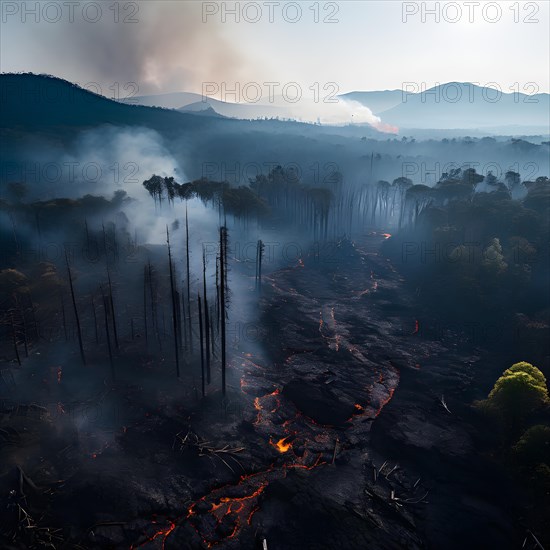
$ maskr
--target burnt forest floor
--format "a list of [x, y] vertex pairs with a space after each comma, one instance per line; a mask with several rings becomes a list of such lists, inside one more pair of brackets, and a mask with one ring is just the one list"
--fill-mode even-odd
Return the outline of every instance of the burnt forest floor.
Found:
[[[503, 369], [495, 358], [487, 368], [487, 351], [456, 330], [441, 328], [435, 333], [422, 329], [428, 316], [390, 262], [377, 253], [385, 236], [373, 233], [352, 243], [343, 239], [329, 254], [313, 253], [263, 277], [255, 339], [241, 339], [229, 346], [228, 392], [224, 399], [219, 388], [219, 357], [214, 358], [212, 383], [201, 400], [196, 351], [179, 381], [165, 374], [172, 366], [172, 349], [168, 340], [154, 353], [135, 340], [125, 341], [116, 357], [115, 381], [102, 348], [90, 350], [86, 368], [79, 364], [77, 352], [68, 355], [63, 344], [38, 343], [20, 367], [11, 367], [14, 382], [0, 412], [0, 543], [4, 548], [142, 548], [147, 549], [262, 548], [264, 539], [269, 549], [520, 548], [526, 530], [518, 521], [522, 497], [483, 449], [471, 403]], [[240, 306], [235, 302], [229, 310], [230, 317]], [[231, 277], [242, 276], [237, 266]]]

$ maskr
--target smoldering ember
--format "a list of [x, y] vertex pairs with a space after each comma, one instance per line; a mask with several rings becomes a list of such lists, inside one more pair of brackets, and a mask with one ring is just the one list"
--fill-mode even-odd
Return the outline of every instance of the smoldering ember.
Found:
[[[274, 10], [263, 3], [159, 1], [75, 3], [73, 18], [55, 3], [3, 2], [0, 43], [0, 547], [12, 550], [173, 549], [275, 550], [314, 549], [550, 549], [550, 337], [550, 96], [547, 4], [492, 2], [498, 9], [487, 7], [454, 23], [448, 20], [458, 2], [286, 2]], [[279, 90], [300, 90], [300, 98], [281, 94]], [[261, 97], [234, 96], [253, 88]], [[267, 16], [252, 22], [256, 6]]]

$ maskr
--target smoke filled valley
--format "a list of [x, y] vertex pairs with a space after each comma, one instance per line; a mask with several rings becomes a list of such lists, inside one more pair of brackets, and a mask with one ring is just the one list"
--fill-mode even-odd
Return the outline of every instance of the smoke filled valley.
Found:
[[115, 549], [474, 548], [545, 548], [550, 542], [548, 519], [550, 480], [550, 400], [548, 396], [550, 303], [550, 146], [549, 135], [433, 136], [387, 133], [370, 124], [323, 125], [265, 118], [250, 120], [115, 102], [56, 77], [27, 74], [0, 74], [2, 155], [0, 167], [0, 545], [4, 548]]

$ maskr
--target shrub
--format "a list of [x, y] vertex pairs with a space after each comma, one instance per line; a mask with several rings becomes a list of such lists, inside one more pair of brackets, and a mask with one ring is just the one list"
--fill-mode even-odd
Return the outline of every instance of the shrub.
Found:
[[514, 453], [521, 462], [527, 465], [533, 465], [541, 463], [550, 464], [550, 427], [545, 425], [535, 425], [526, 430], [520, 439], [513, 448]]

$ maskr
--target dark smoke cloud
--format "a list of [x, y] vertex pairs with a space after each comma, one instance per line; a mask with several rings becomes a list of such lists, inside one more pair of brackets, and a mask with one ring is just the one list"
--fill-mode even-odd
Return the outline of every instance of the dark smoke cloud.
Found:
[[[203, 24], [201, 2], [139, 2], [139, 12], [135, 15], [136, 23], [122, 23], [125, 15], [121, 10], [119, 23], [113, 22], [114, 14], [109, 9], [110, 3], [103, 3], [102, 18], [96, 23], [90, 23], [77, 16], [71, 24], [65, 18], [54, 24], [43, 23], [33, 26], [31, 34], [26, 32], [32, 28], [28, 25], [21, 30], [27, 44], [33, 51], [33, 64], [39, 72], [48, 72], [76, 81], [83, 85], [89, 82], [98, 82], [104, 95], [114, 95], [109, 89], [116, 81], [122, 86], [133, 81], [138, 85], [138, 95], [171, 91], [201, 91], [203, 82], [234, 82], [253, 74], [258, 79], [258, 67], [251, 67], [250, 62], [227, 35], [225, 25], [211, 17]], [[120, 90], [120, 97], [125, 98], [131, 90]]]

